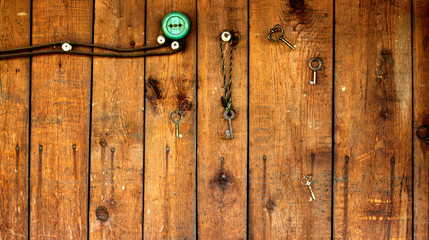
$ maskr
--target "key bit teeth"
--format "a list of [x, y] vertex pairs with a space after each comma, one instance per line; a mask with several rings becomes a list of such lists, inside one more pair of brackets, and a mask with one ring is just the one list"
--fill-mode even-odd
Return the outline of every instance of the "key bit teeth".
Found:
[[231, 135], [229, 130], [225, 130], [226, 138], [227, 139], [231, 139]]

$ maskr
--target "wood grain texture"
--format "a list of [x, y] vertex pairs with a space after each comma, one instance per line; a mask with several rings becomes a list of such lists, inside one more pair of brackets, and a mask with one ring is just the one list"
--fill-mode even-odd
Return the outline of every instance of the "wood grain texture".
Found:
[[[250, 74], [249, 78], [250, 130], [249, 162], [250, 172], [249, 217], [250, 239], [328, 239], [331, 235], [331, 210], [332, 114], [332, 36], [333, 5], [332, 1], [287, 1], [275, 0], [269, 4], [258, 1], [250, 1], [250, 31], [249, 42]], [[297, 45], [296, 50], [291, 50], [283, 42], [269, 42], [266, 35], [277, 23], [284, 27], [284, 37]], [[318, 56], [322, 59], [322, 67], [317, 73], [318, 85], [309, 85], [313, 72], [308, 68], [309, 59]], [[301, 178], [305, 175], [310, 175], [314, 178], [313, 189], [317, 200], [309, 202], [310, 193], [307, 187], [301, 184]]]
[[[27, 239], [28, 235], [28, 211], [27, 207], [28, 191], [28, 158], [29, 104], [29, 58], [19, 58], [19, 59], [0, 60], [0, 179], [0, 239]], [[12, 2], [1, 0], [0, 5], [1, 12], [0, 19], [0, 49], [19, 47], [29, 45], [30, 41], [30, 1], [16, 1]]]
[[[168, 56], [151, 57], [146, 59], [146, 80], [145, 135], [144, 229], [144, 239], [194, 239], [196, 230], [196, 185], [195, 181], [196, 157], [196, 116], [195, 109], [196, 41], [195, 27], [196, 13], [196, 2], [192, 0], [174, 1], [166, 1], [148, 0], [147, 5], [147, 45], [156, 44], [156, 39], [161, 32], [161, 21], [166, 14], [172, 11], [179, 11], [185, 13], [191, 21], [191, 30], [186, 38], [186, 49], [179, 53]], [[175, 124], [170, 120], [170, 115], [173, 111], [179, 109], [183, 112], [183, 119], [180, 125], [180, 133], [183, 137], [175, 138]]]
[[429, 85], [428, 81], [429, 69], [428, 70], [429, 62], [428, 58], [429, 52], [429, 1], [421, 0], [417, 1], [413, 1], [413, 16], [414, 22], [413, 31], [413, 59], [414, 57], [413, 65], [414, 87], [413, 91], [414, 95], [414, 141], [414, 233], [414, 239], [429, 239], [429, 105]]
[[[217, 1], [95, 0], [71, 0], [58, 1], [0, 0], [0, 49], [65, 40], [91, 42], [125, 48], [156, 44], [162, 18], [170, 11], [182, 11], [190, 17], [192, 27], [183, 52], [169, 56], [128, 59], [106, 58], [66, 55], [51, 55], [23, 58], [0, 60], [0, 239], [86, 239], [88, 233], [90, 239], [234, 239], [346, 239], [429, 239], [429, 108], [428, 60], [429, 48], [429, 2], [425, 0], [336, 1], [328, 0]], [[232, 121], [235, 139], [224, 140], [224, 131], [229, 127], [222, 116], [223, 109], [219, 98], [223, 95], [219, 42], [219, 33], [225, 29], [231, 30], [238, 39], [233, 62], [233, 106], [238, 116]], [[284, 44], [269, 42], [266, 35], [277, 22], [284, 27], [286, 39], [298, 46], [295, 51]], [[308, 67], [309, 58], [321, 57], [324, 66], [317, 73], [318, 85], [308, 85], [313, 73]], [[180, 127], [181, 139], [174, 136], [175, 126], [169, 116], [177, 108], [185, 112]], [[309, 190], [299, 182], [304, 175], [313, 175], [316, 201], [309, 202]]]
[[[90, 223], [90, 239], [142, 239], [143, 187], [143, 137], [144, 75], [144, 58], [126, 59], [95, 57], [93, 71], [92, 131], [91, 146], [91, 156]], [[124, 48], [140, 47], [144, 45], [145, 23], [145, 0], [126, 1], [112, 0], [105, 1], [97, 0], [95, 6], [94, 43]]]
[[335, 67], [335, 156], [334, 239], [411, 239], [412, 209], [412, 149], [411, 145], [412, 135], [412, 117], [411, 38], [411, 5], [409, 1], [336, 1]]
[[[84, 56], [57, 55], [33, 57], [32, 68], [31, 148], [31, 188], [30, 204], [31, 209], [30, 234], [30, 239], [85, 239], [87, 235], [87, 212], [89, 127], [90, 87], [91, 77], [91, 58]], [[84, 0], [66, 1], [47, 1], [33, 0], [33, 45], [55, 41], [66, 40], [85, 42], [90, 43], [92, 38], [92, 19], [93, 9], [92, 2]]]
[[[247, 49], [248, 45], [247, 36], [247, 1], [200, 1], [198, 6], [198, 102], [198, 235], [200, 239], [246, 239], [247, 203], [247, 84]], [[224, 94], [222, 69], [219, 40], [220, 33], [224, 30], [228, 30], [233, 33], [236, 44], [233, 49], [232, 86], [232, 106], [236, 114], [232, 122], [234, 138], [226, 141], [224, 132], [228, 127], [228, 123], [223, 117], [224, 109], [221, 99]], [[229, 66], [229, 47], [225, 47], [226, 66]], [[220, 160], [221, 156], [224, 160]]]

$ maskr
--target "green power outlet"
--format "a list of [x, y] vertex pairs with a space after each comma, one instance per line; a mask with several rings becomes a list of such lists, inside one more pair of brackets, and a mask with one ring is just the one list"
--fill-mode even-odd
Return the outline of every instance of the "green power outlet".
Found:
[[162, 31], [167, 38], [174, 40], [179, 40], [185, 38], [188, 33], [190, 29], [190, 21], [186, 15], [180, 12], [169, 12], [164, 18], [162, 22]]

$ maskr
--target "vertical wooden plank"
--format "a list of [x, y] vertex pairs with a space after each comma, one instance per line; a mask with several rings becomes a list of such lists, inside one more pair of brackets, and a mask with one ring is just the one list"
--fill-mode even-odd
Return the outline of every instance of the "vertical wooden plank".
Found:
[[[248, 34], [247, 29], [247, 1], [200, 1], [198, 5], [198, 40], [199, 44], [198, 53], [198, 170], [198, 236], [202, 239], [246, 239], [247, 199], [247, 74], [247, 60]], [[220, 50], [219, 35], [224, 30], [230, 30], [238, 42], [233, 48], [232, 87], [232, 106], [237, 116], [232, 120], [234, 138], [226, 141], [224, 132], [228, 127], [228, 123], [223, 117], [224, 109], [221, 98], [224, 94], [222, 68]], [[226, 66], [229, 66], [229, 47], [225, 47]]]
[[[31, 210], [30, 239], [85, 239], [87, 235], [87, 189], [89, 122], [91, 67], [91, 58], [86, 56], [58, 55], [33, 57], [32, 68], [31, 150], [31, 194], [30, 203]], [[62, 1], [47, 1], [33, 0], [33, 44], [38, 44], [63, 40], [70, 40], [84, 42], [91, 42], [92, 36], [92, 2], [84, 0]]]
[[[150, 57], [146, 59], [146, 75], [145, 156], [144, 239], [194, 239], [196, 230], [195, 222], [196, 208], [195, 158], [196, 130], [195, 98], [196, 52], [195, 44], [196, 38], [195, 30], [196, 8], [196, 2], [192, 0], [166, 1], [148, 0], [147, 5], [147, 45], [156, 44], [156, 38], [161, 32], [160, 24], [164, 16], [171, 11], [179, 11], [185, 13], [191, 21], [191, 30], [186, 38], [186, 49], [182, 52], [169, 56]], [[183, 112], [183, 119], [180, 124], [180, 132], [184, 137], [176, 138], [174, 133], [176, 125], [170, 120], [170, 115], [173, 111], [179, 109]]]
[[[26, 239], [28, 235], [28, 215], [27, 211], [28, 187], [28, 161], [29, 101], [29, 58], [21, 58], [17, 59], [0, 60], [0, 164], [0, 239]], [[30, 42], [30, 1], [8, 1], [0, 0], [0, 49], [28, 46]]]
[[[143, 123], [144, 85], [144, 58], [126, 59], [95, 57], [93, 71], [92, 135], [91, 142], [90, 229], [90, 239], [142, 239], [143, 183]], [[117, 0], [100, 1], [95, 0], [94, 43], [124, 48], [140, 47], [144, 45], [145, 23], [145, 0], [136, 0], [124, 2]]]
[[[302, 239], [306, 238], [327, 239], [331, 234], [332, 119], [332, 71], [333, 5], [332, 1], [288, 1], [276, 0], [269, 3], [250, 0], [250, 22], [249, 49], [250, 67], [249, 71], [250, 90], [249, 95], [250, 113], [250, 134], [249, 164], [250, 170], [250, 188], [249, 201], [250, 239]], [[267, 38], [268, 31], [277, 24], [284, 26], [284, 37], [298, 46], [293, 51], [282, 42], [270, 42]], [[317, 73], [317, 85], [308, 85], [314, 73], [308, 67], [309, 59], [319, 56], [322, 61], [322, 67]], [[310, 193], [307, 187], [300, 183], [304, 175], [311, 175], [314, 180], [312, 186], [317, 200], [309, 201]]]
[[414, 45], [413, 54], [414, 98], [414, 127], [415, 131], [414, 138], [414, 212], [414, 239], [429, 239], [429, 105], [429, 85], [428, 81], [429, 69], [429, 61], [427, 57], [429, 54], [429, 1], [421, 0], [413, 1], [413, 47]]
[[362, 2], [341, 0], [336, 2], [335, 65], [335, 173], [334, 219], [334, 239], [411, 239], [412, 203], [411, 120], [412, 116], [411, 47], [411, 5], [409, 1], [372, 1]]

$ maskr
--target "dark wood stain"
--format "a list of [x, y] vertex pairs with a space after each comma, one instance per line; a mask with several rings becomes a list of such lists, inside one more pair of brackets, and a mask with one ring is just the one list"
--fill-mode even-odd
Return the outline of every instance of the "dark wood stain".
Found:
[[344, 211], [343, 209], [344, 229], [343, 236], [347, 236], [347, 229], [348, 223], [347, 221], [348, 217], [348, 199], [349, 181], [349, 166], [350, 158], [349, 156], [345, 156], [344, 173], [343, 180], [344, 178]]
[[268, 226], [265, 226], [264, 224], [263, 231], [264, 235], [263, 236], [265, 240], [266, 236], [267, 228], [269, 232], [268, 236], [271, 236], [272, 222], [272, 213], [275, 211], [276, 205], [275, 203], [270, 196], [265, 205], [265, 208], [268, 214]]
[[[395, 158], [393, 155], [390, 160], [390, 185], [389, 197], [390, 201], [387, 208], [388, 213], [387, 213], [389, 218], [388, 219], [391, 219], [394, 214], [393, 212], [395, 211], [394, 206], [394, 202], [393, 204], [394, 199], [395, 185]], [[393, 221], [389, 220], [387, 224], [388, 224], [387, 231], [387, 239], [390, 239], [391, 237], [391, 226], [392, 222]]]
[[231, 173], [228, 172], [224, 167], [224, 158], [221, 158], [221, 164], [219, 169], [215, 175], [214, 175], [209, 183], [212, 189], [218, 189], [223, 194], [233, 186], [234, 178]]
[[76, 154], [76, 148], [77, 148], [76, 144], [74, 144], [72, 145], [73, 153], [73, 175], [77, 180], [77, 161], [78, 161], [76, 156], [77, 152]]
[[[101, 168], [102, 169], [106, 169], [107, 165], [106, 151], [107, 151], [105, 147], [102, 147], [100, 150]], [[106, 191], [107, 191], [105, 186], [104, 185], [101, 189], [101, 194], [106, 197]], [[102, 178], [102, 183], [106, 183], [106, 174], [101, 174]], [[100, 145], [104, 145], [101, 143], [105, 141], [106, 140], [102, 141], [104, 139], [100, 140], [100, 141]], [[106, 144], [107, 146], [107, 141]]]
[[147, 82], [146, 87], [146, 99], [148, 100], [154, 111], [156, 113], [158, 101], [162, 100], [164, 98], [161, 87], [162, 85], [156, 78], [150, 77], [149, 77], [146, 82]]
[[315, 153], [311, 153], [310, 157], [311, 155], [311, 171], [310, 175], [313, 175], [315, 163], [316, 157]]
[[[15, 174], [15, 184], [17, 184], [22, 181], [21, 175], [22, 177], [22, 175], [20, 167], [20, 160], [19, 162], [20, 156], [20, 149], [19, 145], [16, 145], [15, 148], [15, 168], [17, 172], [18, 170], [20, 174]], [[4, 211], [7, 212], [9, 211]]]
[[[147, 86], [146, 84], [147, 90], [147, 95], [146, 97], [150, 100], [154, 99], [158, 100], [163, 99], [161, 88], [161, 84], [156, 78], [150, 77], [147, 80]], [[149, 91], [150, 90], [152, 91]]]
[[226, 172], [222, 171], [220, 172], [218, 172], [218, 173], [215, 177], [213, 181], [218, 187], [220, 189], [223, 191], [227, 190], [227, 189], [231, 183], [228, 176]]
[[[262, 202], [265, 202], [265, 208], [268, 212], [269, 216], [269, 226], [268, 226], [264, 224], [263, 226], [262, 235], [265, 240], [266, 238], [267, 230], [270, 230], [271, 228], [271, 212], [274, 211], [275, 204], [274, 203], [271, 199], [271, 197], [269, 193], [267, 193], [267, 187], [268, 189], [267, 182], [267, 156], [265, 155], [263, 155], [263, 172], [262, 191]], [[268, 200], [266, 201], [264, 200], [268, 198]]]
[[42, 192], [43, 172], [43, 146], [41, 145], [39, 145], [38, 150], [39, 148], [38, 155], [38, 178], [37, 193], [36, 198], [37, 204], [41, 205], [37, 208], [37, 219], [42, 219], [42, 209], [44, 209], [40, 206], [43, 206], [42, 196]]
[[230, 32], [232, 36], [232, 42], [231, 46], [234, 47], [238, 45], [240, 41], [241, 37], [242, 38], [239, 32], [234, 30], [230, 30]]
[[[394, 62], [393, 55], [391, 51], [386, 49], [383, 49], [380, 54], [380, 58], [378, 62], [378, 66], [376, 69], [376, 79], [375, 99], [379, 105], [379, 118], [384, 120], [388, 120], [392, 118], [392, 114], [394, 114], [394, 110], [396, 107], [397, 98], [395, 89], [394, 72]], [[372, 104], [369, 101], [368, 104]]]
[[267, 184], [266, 180], [267, 168], [267, 158], [265, 154], [263, 157], [263, 176], [262, 193], [262, 199], [265, 199], [267, 192]]
[[169, 186], [168, 182], [169, 156], [170, 148], [167, 144], [166, 149], [165, 165], [164, 180], [164, 209], [163, 224], [162, 235], [166, 237], [169, 236], [169, 232], [170, 232], [169, 228], [170, 210], [169, 196], [168, 186]]
[[113, 196], [115, 195], [115, 167], [114, 158], [116, 149], [113, 147], [111, 147], [110, 152], [111, 150], [110, 165], [110, 169], [109, 174], [110, 172], [110, 178], [111, 190], [110, 195]]
[[428, 126], [421, 126], [416, 130], [416, 134], [418, 138], [422, 140], [427, 144], [428, 142], [427, 143], [429, 136], [429, 131]]
[[282, 12], [284, 21], [293, 27], [293, 31], [301, 31], [299, 27], [306, 28], [310, 26], [313, 20], [313, 11], [310, 7], [306, 2], [305, 0], [289, 0], [289, 4], [287, 4]]
[[429, 143], [429, 114], [427, 114], [422, 116], [422, 121], [421, 125], [416, 131], [416, 135], [422, 144], [420, 144], [420, 147], [423, 153], [426, 153], [429, 148], [428, 149]]
[[[423, 39], [422, 43], [423, 45], [422, 44], [424, 51], [424, 52], [428, 52], [429, 40], [429, 36], [424, 36]], [[429, 8], [426, 9], [428, 9], [427, 12], [429, 12]]]
[[186, 96], [187, 95], [182, 92], [178, 92], [177, 96], [177, 100], [179, 104], [179, 110], [185, 115], [190, 109], [191, 111], [192, 105], [192, 101], [189, 100], [190, 98]]
[[296, 11], [301, 11], [305, 10], [306, 6], [305, 0], [289, 0], [289, 3], [293, 10]]
[[382, 49], [380, 54], [381, 56], [380, 60], [379, 58], [378, 66], [376, 70], [376, 81], [382, 81], [386, 79], [389, 79], [393, 73], [392, 70], [394, 63], [391, 50], [386, 49]]

